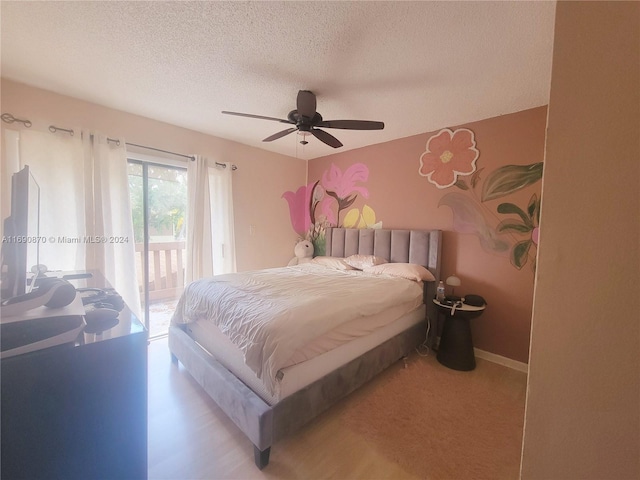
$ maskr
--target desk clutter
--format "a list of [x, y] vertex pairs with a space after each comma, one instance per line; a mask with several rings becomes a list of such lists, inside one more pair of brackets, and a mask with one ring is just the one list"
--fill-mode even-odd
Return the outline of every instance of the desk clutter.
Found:
[[119, 321], [118, 317], [120, 312], [124, 307], [124, 302], [121, 296], [112, 289], [86, 288], [77, 289], [85, 309], [85, 317], [86, 325], [84, 332], [96, 334], [109, 329], [117, 325]]
[[0, 343], [2, 359], [51, 347], [75, 342], [81, 333], [99, 334], [119, 324], [119, 314], [125, 306], [123, 298], [112, 289], [86, 288], [75, 288], [67, 279], [56, 277], [41, 277], [34, 282], [32, 290], [27, 293], [6, 299], [0, 305], [1, 322]]
[[472, 294], [462, 298], [458, 297], [453, 298], [449, 297], [445, 297], [444, 299], [433, 299], [436, 305], [450, 309], [450, 315], [454, 315], [456, 311], [472, 311], [483, 310], [487, 304], [483, 297]]
[[11, 317], [20, 315], [42, 306], [55, 309], [65, 307], [71, 304], [76, 296], [76, 289], [68, 281], [57, 278], [47, 278], [40, 280], [38, 285], [29, 292], [9, 298], [3, 301], [0, 308], [3, 317]]
[[[462, 304], [479, 307], [487, 305], [487, 303], [482, 296], [475, 294], [467, 294], [465, 297], [455, 296], [455, 287], [459, 287], [461, 284], [461, 279], [453, 274], [446, 279], [446, 284], [442, 281], [439, 282], [436, 288], [436, 296], [435, 300], [442, 305], [458, 308], [462, 307], [464, 305]], [[451, 288], [451, 292], [448, 296], [446, 293], [446, 286]]]
[[463, 302], [464, 303], [468, 305], [475, 306], [479, 307], [487, 305], [487, 303], [483, 297], [479, 295], [473, 294], [469, 294], [464, 297]]

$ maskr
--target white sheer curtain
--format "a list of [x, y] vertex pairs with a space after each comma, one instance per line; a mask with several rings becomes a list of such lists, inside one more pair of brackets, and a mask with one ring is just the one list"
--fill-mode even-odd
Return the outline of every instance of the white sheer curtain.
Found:
[[226, 162], [225, 167], [215, 165], [209, 168], [209, 180], [211, 196], [211, 207], [214, 273], [231, 273], [236, 272], [236, 260], [234, 230], [233, 199], [232, 190], [232, 164]]
[[87, 243], [87, 268], [100, 271], [121, 295], [131, 310], [140, 318], [140, 304], [139, 287], [135, 267], [135, 245], [129, 189], [125, 143], [122, 139], [119, 146], [107, 141], [107, 137], [100, 134], [84, 135], [85, 152], [91, 153], [85, 156], [85, 162], [89, 164], [85, 172], [92, 171], [93, 181], [93, 193], [85, 198], [86, 228], [89, 235], [107, 240], [103, 243]]
[[212, 276], [213, 272], [211, 225], [210, 194], [208, 176], [207, 159], [196, 154], [195, 160], [188, 162], [187, 175], [188, 202], [187, 207], [187, 228], [186, 251], [187, 261], [185, 269], [186, 281], [188, 283], [197, 279]]
[[217, 274], [236, 272], [235, 239], [234, 240], [231, 163], [221, 167], [201, 156], [196, 156], [195, 161], [188, 163], [188, 185], [189, 195], [187, 219], [187, 252], [186, 281], [188, 282]]
[[127, 173], [127, 162], [123, 139], [119, 146], [114, 143], [108, 143], [105, 136], [74, 128], [74, 136], [35, 130], [23, 130], [16, 134], [18, 148], [4, 149], [2, 162], [20, 169], [25, 165], [29, 166], [40, 187], [40, 236], [47, 238], [47, 243], [40, 243], [40, 261], [51, 270], [79, 270], [98, 269], [118, 292], [135, 314], [140, 315], [139, 293], [135, 269], [135, 256]]

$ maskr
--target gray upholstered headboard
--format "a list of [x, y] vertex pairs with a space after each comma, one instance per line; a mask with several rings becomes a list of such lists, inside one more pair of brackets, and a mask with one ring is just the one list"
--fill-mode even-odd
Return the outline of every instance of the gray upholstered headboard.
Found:
[[360, 229], [330, 228], [326, 230], [326, 256], [345, 257], [355, 254], [375, 255], [386, 259], [390, 262], [399, 263], [412, 263], [425, 266], [435, 277], [436, 282], [425, 282], [424, 300], [429, 318], [435, 322], [437, 313], [432, 300], [435, 296], [436, 287], [441, 277], [441, 262], [442, 230], [430, 230]]
[[425, 231], [421, 230], [364, 229], [329, 228], [326, 232], [326, 256], [345, 257], [355, 254], [375, 255], [386, 259], [390, 262], [403, 263], [412, 263], [422, 265], [429, 269], [439, 282], [440, 274], [440, 265], [442, 234], [440, 230]]

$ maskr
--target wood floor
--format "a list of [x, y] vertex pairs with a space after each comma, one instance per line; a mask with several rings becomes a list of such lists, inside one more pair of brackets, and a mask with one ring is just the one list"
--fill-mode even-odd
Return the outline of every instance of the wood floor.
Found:
[[[414, 479], [419, 478], [387, 457], [365, 438], [347, 427], [340, 417], [348, 402], [359, 399], [365, 401], [369, 386], [364, 387], [333, 407], [294, 435], [276, 443], [272, 449], [270, 464], [261, 472], [254, 465], [252, 444], [210, 399], [184, 369], [171, 363], [166, 338], [152, 341], [149, 348], [149, 479], [392, 479]], [[502, 391], [506, 389], [516, 402], [520, 402], [523, 409], [526, 384], [525, 374], [478, 359], [478, 367], [473, 372], [473, 382], [483, 382]], [[464, 462], [464, 458], [448, 458], [444, 453], [438, 462]], [[465, 424], [461, 423], [450, 428], [465, 429]], [[495, 412], [496, 421], [500, 421], [500, 412]], [[511, 465], [511, 471], [517, 471], [517, 465]], [[431, 356], [427, 361], [437, 363]], [[520, 422], [514, 429], [523, 428]], [[455, 394], [465, 395], [463, 391]]]

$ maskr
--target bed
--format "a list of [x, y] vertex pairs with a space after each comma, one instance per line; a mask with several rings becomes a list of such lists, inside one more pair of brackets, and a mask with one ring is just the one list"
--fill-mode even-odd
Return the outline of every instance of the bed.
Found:
[[[254, 460], [260, 470], [268, 464], [271, 446], [279, 439], [292, 433], [424, 342], [431, 346], [435, 343], [435, 328], [426, 340], [425, 309], [428, 318], [436, 320], [435, 306], [432, 301], [440, 275], [442, 231], [331, 228], [326, 231], [326, 257], [380, 259], [393, 263], [421, 265], [429, 271], [434, 281], [418, 282], [370, 274], [377, 268], [358, 270], [326, 267], [322, 262], [240, 274], [224, 275], [198, 281], [189, 285], [179, 302], [169, 330], [169, 347], [174, 363], [178, 360], [254, 445]], [[339, 303], [339, 295], [355, 298], [368, 297], [368, 302]], [[265, 322], [260, 316], [275, 304], [279, 312]], [[321, 284], [331, 284], [331, 294], [321, 289]], [[274, 325], [279, 326], [277, 337]]]

